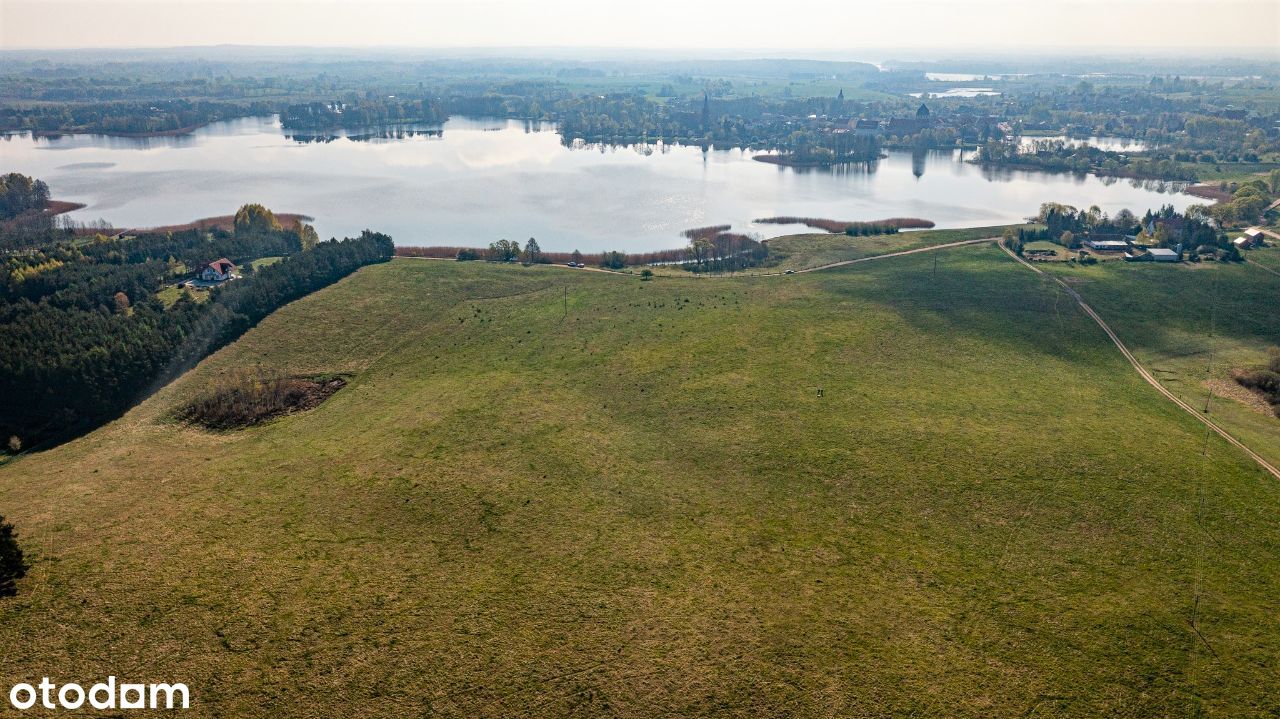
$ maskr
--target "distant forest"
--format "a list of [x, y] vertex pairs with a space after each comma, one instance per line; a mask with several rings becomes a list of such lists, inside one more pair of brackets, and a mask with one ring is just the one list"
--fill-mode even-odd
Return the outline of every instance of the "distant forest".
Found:
[[[275, 113], [299, 141], [312, 141], [309, 133], [441, 123], [454, 114], [556, 122], [565, 144], [684, 143], [713, 148], [741, 147], [771, 153], [779, 164], [812, 165], [875, 161], [881, 147], [980, 150], [980, 161], [992, 165], [1149, 179], [1191, 181], [1222, 174], [1225, 170], [1266, 171], [1280, 163], [1280, 64], [1263, 62], [1187, 60], [1181, 77], [1165, 61], [1115, 65], [1110, 72], [1081, 76], [1049, 71], [982, 77], [989, 94], [946, 96], [965, 83], [929, 80], [920, 64], [898, 63], [881, 70], [865, 63], [770, 60], [588, 62], [514, 59], [335, 61], [310, 56], [296, 61], [123, 60], [100, 64], [88, 61], [93, 53], [55, 53], [59, 60], [16, 60], [0, 70], [0, 130], [28, 130], [41, 133], [100, 132], [129, 135], [180, 133], [208, 122]], [[1055, 141], [1054, 137], [1086, 138], [1097, 135], [1141, 141], [1141, 149], [1124, 152]], [[1028, 68], [1044, 63], [1027, 58]], [[1061, 68], [1080, 64], [1064, 59]]]

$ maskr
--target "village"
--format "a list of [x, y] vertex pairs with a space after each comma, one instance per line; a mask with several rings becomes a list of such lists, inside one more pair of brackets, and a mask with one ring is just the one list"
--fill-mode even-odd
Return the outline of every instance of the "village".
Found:
[[1168, 263], [1210, 261], [1233, 259], [1241, 252], [1268, 246], [1266, 230], [1256, 227], [1249, 227], [1240, 236], [1230, 240], [1231, 249], [1225, 250], [1217, 245], [1206, 244], [1191, 248], [1179, 243], [1169, 247], [1160, 247], [1155, 231], [1126, 235], [1099, 233], [1067, 239], [1079, 245], [1074, 247], [1064, 247], [1048, 239], [1027, 243], [1023, 251], [1024, 258], [1033, 262], [1075, 261], [1087, 263], [1110, 260], [1121, 260], [1129, 262], [1147, 262]]

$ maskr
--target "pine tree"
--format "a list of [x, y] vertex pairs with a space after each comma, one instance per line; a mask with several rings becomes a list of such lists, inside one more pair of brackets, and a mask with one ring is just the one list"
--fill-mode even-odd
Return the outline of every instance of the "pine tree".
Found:
[[0, 597], [16, 595], [16, 581], [24, 577], [27, 569], [22, 552], [18, 545], [14, 534], [12, 525], [4, 522], [4, 518], [0, 515]]

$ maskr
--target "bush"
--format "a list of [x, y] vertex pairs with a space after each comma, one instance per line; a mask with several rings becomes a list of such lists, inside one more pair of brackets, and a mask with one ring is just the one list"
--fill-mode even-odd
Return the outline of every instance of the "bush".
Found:
[[1280, 349], [1272, 349], [1267, 368], [1250, 371], [1238, 372], [1233, 376], [1239, 384], [1260, 394], [1272, 407], [1276, 414], [1280, 417]]
[[609, 251], [602, 254], [601, 266], [608, 269], [621, 270], [627, 265], [627, 257], [625, 253], [614, 251]]
[[218, 386], [182, 407], [176, 413], [177, 419], [217, 430], [227, 430], [248, 427], [291, 412], [308, 410], [316, 407], [345, 385], [346, 380], [340, 376], [302, 377], [272, 376], [260, 373], [244, 373], [227, 381], [219, 381]]
[[7, 596], [14, 596], [17, 591], [16, 582], [25, 576], [27, 568], [22, 551], [18, 545], [14, 534], [12, 525], [4, 522], [4, 518], [0, 515], [0, 597]]

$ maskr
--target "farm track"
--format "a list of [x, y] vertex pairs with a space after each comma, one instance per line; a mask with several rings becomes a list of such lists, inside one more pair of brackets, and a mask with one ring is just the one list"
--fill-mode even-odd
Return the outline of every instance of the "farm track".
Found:
[[[993, 237], [953, 242], [834, 262], [790, 271], [790, 274], [800, 274], [835, 268], [849, 265], [938, 250], [976, 244], [995, 242], [999, 239]], [[789, 273], [783, 271], [778, 272], [742, 273], [727, 275], [689, 275], [686, 279], [720, 279], [738, 277], [760, 277], [781, 276]], [[580, 271], [586, 271], [617, 275], [627, 275], [628, 273], [597, 267], [585, 267], [581, 268], [571, 268]], [[419, 259], [453, 261], [449, 258], [416, 257], [408, 256], [397, 259]], [[563, 269], [572, 269], [560, 264], [547, 265]]]
[[1016, 254], [1001, 241], [997, 244], [1006, 254], [1025, 267], [1042, 276], [1050, 278], [1061, 287], [1075, 300], [1085, 313], [1097, 323], [1143, 379], [1168, 399], [1193, 416], [1250, 457], [1279, 480], [1280, 470], [1233, 436], [1219, 425], [1166, 388], [1144, 367], [1124, 344], [1115, 332], [1083, 298], [1080, 294], [1062, 279], [1048, 275]]

